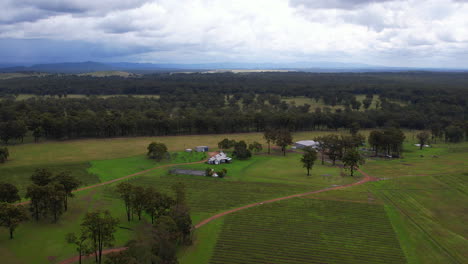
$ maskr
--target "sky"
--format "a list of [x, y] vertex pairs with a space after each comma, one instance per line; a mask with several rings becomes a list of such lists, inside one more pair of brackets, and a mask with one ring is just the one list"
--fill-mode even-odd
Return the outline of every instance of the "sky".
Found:
[[0, 63], [36, 63], [94, 61], [109, 62], [184, 63], [215, 63], [224, 62], [253, 63], [330, 62], [360, 63], [385, 66], [408, 67], [468, 68], [468, 0], [410, 0], [404, 1], [380, 0], [214, 0], [0, 0]]

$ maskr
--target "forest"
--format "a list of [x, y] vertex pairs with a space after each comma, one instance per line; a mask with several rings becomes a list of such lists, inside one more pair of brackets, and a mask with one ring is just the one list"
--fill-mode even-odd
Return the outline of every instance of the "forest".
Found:
[[[96, 77], [58, 74], [39, 77], [26, 77], [0, 80], [0, 138], [5, 144], [14, 140], [21, 141], [27, 135], [32, 134], [37, 141], [42, 138], [63, 139], [94, 137], [150, 136], [219, 133], [260, 132], [270, 128], [286, 128], [292, 131], [352, 129], [395, 127], [430, 130], [433, 137], [455, 142], [464, 139], [468, 133], [467, 117], [468, 109], [468, 73], [407, 72], [403, 73], [321, 73], [285, 72], [281, 73], [251, 73], [177, 74], [161, 73], [129, 78], [117, 77]], [[315, 107], [309, 104], [298, 105], [283, 98], [305, 97], [323, 104]], [[31, 94], [39, 96], [21, 101], [15, 97], [21, 94]], [[136, 95], [158, 95], [144, 99]], [[102, 95], [129, 95], [114, 97], [99, 97]], [[82, 98], [71, 98], [75, 94], [86, 95]], [[358, 96], [364, 96], [364, 100], [358, 100]]]

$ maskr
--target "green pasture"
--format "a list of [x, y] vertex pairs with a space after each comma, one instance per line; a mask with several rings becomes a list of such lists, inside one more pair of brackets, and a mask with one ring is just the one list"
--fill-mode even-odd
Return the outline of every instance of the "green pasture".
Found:
[[229, 164], [212, 165], [204, 164], [195, 164], [180, 166], [176, 166], [182, 168], [187, 169], [204, 170], [208, 167], [218, 170], [225, 168], [227, 169], [227, 174], [223, 181], [240, 181], [274, 183], [289, 184], [297, 184], [316, 187], [319, 186], [324, 188], [336, 185], [342, 185], [350, 183], [357, 180], [358, 176], [354, 178], [347, 176], [343, 177], [343, 175], [347, 175], [345, 171], [337, 167], [332, 166], [327, 163], [321, 165], [319, 160], [317, 160], [311, 171], [311, 176], [306, 176], [307, 172], [300, 161], [301, 154], [295, 153], [288, 153], [285, 157], [280, 153], [273, 150], [271, 155], [264, 154], [260, 155], [254, 155], [251, 159], [243, 161], [239, 160], [235, 160]]
[[[12, 145], [8, 146], [10, 153], [10, 160], [6, 163], [1, 165], [1, 167], [14, 167], [19, 166], [45, 164], [49, 163], [56, 164], [75, 162], [87, 162], [95, 160], [100, 160], [122, 158], [145, 154], [148, 144], [154, 141], [165, 143], [168, 147], [170, 151], [179, 151], [201, 145], [206, 145], [210, 147], [210, 151], [214, 150], [218, 150], [217, 143], [225, 138], [237, 140], [244, 140], [248, 143], [255, 141], [261, 142], [266, 147], [263, 137], [263, 133], [239, 133], [237, 134], [190, 135], [184, 136], [142, 137], [117, 138], [95, 139], [86, 139], [62, 141], [49, 141], [38, 143]], [[311, 131], [309, 132], [298, 132], [293, 134], [293, 140], [312, 139], [317, 136], [333, 133], [346, 133], [346, 131]], [[364, 134], [370, 133], [363, 130]]]
[[403, 157], [399, 159], [390, 159], [369, 157], [363, 167], [364, 170], [371, 175], [382, 178], [389, 178], [409, 176], [449, 175], [468, 171], [468, 142], [464, 142], [455, 144], [450, 144], [440, 143], [430, 145], [433, 147], [420, 149], [413, 144], [416, 142], [409, 139], [404, 145]]
[[[287, 163], [298, 159], [300, 154], [289, 154], [285, 158], [279, 155], [265, 156], [257, 156], [252, 159], [253, 162], [241, 162], [237, 163], [238, 171], [234, 170], [228, 172], [235, 180], [190, 176], [168, 175], [169, 168], [161, 168], [133, 178], [129, 182], [147, 187], [153, 186], [160, 191], [173, 195], [171, 186], [178, 182], [183, 182], [187, 187], [187, 199], [192, 212], [192, 218], [195, 224], [215, 213], [251, 203], [322, 188], [322, 186], [334, 183], [326, 181], [319, 177], [312, 176], [308, 178], [301, 167], [297, 168], [297, 179], [287, 179], [287, 172], [291, 168], [277, 166], [278, 172], [285, 177], [283, 181], [273, 182], [257, 179], [249, 179], [257, 173], [248, 172], [248, 167], [256, 167], [255, 162], [259, 160], [264, 162], [269, 159], [279, 161], [286, 158]], [[70, 210], [64, 214], [58, 224], [51, 224], [48, 220], [37, 223], [33, 221], [25, 223], [18, 228], [15, 239], [9, 242], [6, 230], [0, 229], [0, 247], [11, 263], [19, 262], [30, 263], [54, 263], [71, 256], [75, 255], [74, 248], [63, 241], [66, 233], [79, 230], [79, 224], [86, 211], [96, 208], [108, 209], [121, 220], [122, 227], [117, 234], [116, 246], [124, 245], [132, 233], [127, 228], [137, 230], [149, 220], [147, 219], [141, 222], [135, 221], [128, 223], [125, 219], [125, 214], [123, 204], [117, 197], [114, 191], [114, 184], [77, 193], [75, 198], [71, 200]], [[92, 161], [86, 166], [79, 167], [86, 176], [93, 176], [95, 181], [105, 181], [159, 165], [142, 155], [131, 157], [97, 161]], [[205, 251], [198, 258], [207, 259], [212, 255], [206, 250], [205, 241], [215, 241], [208, 232], [197, 231], [194, 247], [188, 247], [181, 251], [182, 258], [193, 259], [192, 252]], [[204, 158], [205, 153], [189, 153], [181, 152], [171, 156], [172, 160], [164, 164], [197, 161]], [[340, 169], [336, 168], [329, 168], [324, 166], [325, 171], [339, 176]], [[300, 181], [300, 177], [311, 181], [307, 185]], [[17, 170], [24, 167], [6, 167], [6, 169]], [[34, 248], [26, 255], [27, 248]]]
[[56, 263], [62, 260], [70, 257], [76, 255], [75, 246], [65, 243], [65, 235], [70, 232], [79, 232], [81, 220], [87, 211], [97, 209], [110, 210], [113, 216], [117, 216], [120, 221], [119, 227], [115, 235], [116, 240], [115, 245], [123, 245], [130, 239], [137, 235], [139, 222], [127, 222], [124, 208], [116, 198], [108, 195], [105, 187], [97, 189], [81, 192], [74, 198], [70, 200], [69, 209], [56, 224], [51, 223], [50, 220], [41, 220], [40, 222], [30, 221], [22, 224], [15, 233], [15, 239], [9, 240], [7, 231], [3, 228], [0, 229], [0, 248], [7, 253], [6, 258], [2, 254], [2, 263]]
[[27, 186], [31, 184], [30, 178], [34, 172], [38, 168], [47, 168], [55, 174], [65, 171], [71, 172], [70, 173], [82, 182], [82, 185], [88, 185], [95, 184], [101, 181], [99, 179], [96, 174], [90, 174], [88, 171], [91, 165], [85, 161], [80, 163], [61, 163], [55, 164], [51, 163], [43, 164], [20, 166], [14, 167], [4, 166], [0, 166], [0, 182], [7, 182], [15, 185], [19, 189], [21, 197], [25, 195]]
[[468, 198], [468, 188], [467, 184], [468, 174], [464, 174], [418, 177], [407, 177], [377, 182], [373, 184], [374, 193], [380, 197], [385, 203], [393, 224], [398, 232], [404, 249], [411, 263], [466, 263], [468, 259], [466, 248], [468, 248], [468, 242], [467, 238], [468, 230], [466, 223], [468, 219], [466, 212], [468, 208], [467, 202]]
[[206, 153], [202, 152], [172, 152], [167, 158], [159, 162], [150, 159], [145, 155], [140, 155], [126, 158], [92, 161], [91, 166], [88, 171], [90, 174], [98, 176], [101, 182], [107, 181], [122, 177], [138, 172], [159, 166], [171, 164], [177, 164], [201, 161], [206, 158]]
[[[181, 263], [215, 263], [223, 257], [232, 262], [242, 262], [235, 250], [242, 248], [242, 238], [225, 236], [227, 225], [240, 234], [251, 232], [261, 238], [271, 240], [271, 244], [266, 243], [264, 247], [273, 250], [278, 237], [270, 237], [265, 230], [284, 230], [293, 239], [302, 241], [303, 237], [297, 230], [304, 228], [301, 221], [305, 221], [294, 216], [289, 225], [276, 215], [292, 214], [296, 211], [314, 218], [306, 220], [320, 228], [320, 232], [312, 230], [307, 234], [314, 238], [290, 254], [296, 254], [289, 258], [287, 263], [302, 262], [301, 250], [316, 252], [313, 261], [323, 262], [322, 255], [330, 249], [316, 246], [317, 239], [331, 248], [340, 248], [337, 255], [352, 263], [353, 254], [364, 254], [370, 263], [378, 263], [378, 258], [360, 252], [354, 245], [362, 245], [346, 235], [339, 237], [332, 234], [339, 221], [346, 223], [348, 219], [359, 219], [360, 225], [389, 222], [382, 217], [382, 211], [389, 218], [408, 263], [464, 263], [468, 258], [466, 254], [468, 231], [466, 227], [467, 176], [467, 163], [468, 143], [451, 144], [439, 143], [420, 151], [414, 144], [416, 131], [406, 131], [405, 151], [402, 159], [385, 159], [369, 157], [362, 169], [371, 175], [385, 180], [313, 195], [289, 204], [281, 202], [265, 205], [266, 210], [257, 213], [258, 207], [250, 209], [256, 214], [247, 214], [252, 220], [246, 223], [247, 215], [229, 220], [245, 211], [238, 212], [214, 221], [196, 231], [193, 246], [182, 248], [179, 254]], [[199, 145], [209, 145], [210, 151], [217, 150], [217, 143], [224, 138], [262, 142], [266, 148], [261, 133], [235, 134], [74, 140], [9, 146], [12, 160], [0, 165], [0, 181], [10, 182], [18, 186], [23, 194], [34, 169], [47, 167], [55, 172], [70, 171], [87, 185], [113, 179], [158, 166], [198, 161], [206, 157], [204, 153], [186, 153], [181, 150]], [[215, 166], [206, 164], [177, 165], [179, 167], [205, 170], [208, 166], [217, 169], [226, 168], [229, 174], [223, 179], [198, 176], [168, 175], [169, 167], [151, 171], [127, 180], [137, 185], [152, 186], [161, 191], [173, 195], [171, 186], [179, 181], [186, 184], [193, 222], [197, 223], [217, 213], [251, 203], [298, 193], [302, 193], [357, 181], [361, 176], [354, 178], [342, 176], [343, 170], [317, 161], [309, 177], [299, 161], [301, 154], [288, 152], [285, 158], [277, 150], [273, 150], [271, 155], [263, 154], [253, 156], [250, 160]], [[64, 235], [69, 232], [78, 231], [80, 222], [86, 211], [95, 208], [108, 209], [122, 221], [117, 235], [116, 246], [121, 246], [136, 233], [127, 229], [141, 230], [148, 220], [127, 222], [122, 202], [117, 198], [113, 184], [78, 193], [71, 201], [69, 212], [64, 214], [57, 225], [46, 221], [36, 223], [32, 221], [20, 225], [12, 242], [5, 229], [0, 227], [0, 253], [6, 263], [55, 263], [76, 254], [73, 247], [64, 243]], [[146, 146], [153, 141], [165, 142], [172, 153], [170, 159], [159, 163], [145, 157]], [[294, 133], [294, 140], [309, 139], [331, 132], [317, 131]], [[362, 246], [363, 249], [382, 253], [383, 259], [389, 251], [377, 243], [372, 245], [378, 249]], [[279, 263], [283, 260], [278, 257], [276, 262], [259, 252], [257, 257]], [[219, 241], [238, 241], [226, 248]], [[346, 229], [351, 230], [357, 226], [351, 223]], [[377, 226], [388, 231], [388, 224]], [[330, 258], [329, 262], [340, 263], [338, 259]], [[255, 237], [247, 242], [260, 243]], [[251, 249], [247, 254], [255, 254]], [[252, 244], [245, 244], [264, 249]]]

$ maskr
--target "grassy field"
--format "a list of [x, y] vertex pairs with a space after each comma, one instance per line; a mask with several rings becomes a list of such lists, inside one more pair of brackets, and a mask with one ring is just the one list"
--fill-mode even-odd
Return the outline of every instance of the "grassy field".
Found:
[[[263, 133], [240, 133], [238, 134], [222, 134], [200, 135], [150, 137], [109, 138], [103, 139], [88, 139], [61, 141], [48, 141], [40, 143], [13, 145], [8, 146], [10, 153], [10, 159], [7, 163], [0, 165], [3, 167], [10, 167], [46, 164], [50, 163], [54, 164], [76, 162], [88, 162], [94, 160], [98, 160], [122, 158], [145, 154], [148, 144], [154, 141], [165, 143], [168, 147], [170, 151], [179, 151], [201, 145], [206, 145], [210, 147], [210, 150], [218, 150], [217, 143], [225, 138], [237, 140], [244, 140], [248, 143], [255, 141], [261, 142], [266, 147], [263, 137]], [[317, 136], [333, 133], [347, 133], [344, 131], [311, 131], [309, 132], [298, 132], [293, 134], [293, 140], [312, 139]], [[369, 131], [363, 131], [365, 135]]]
[[145, 155], [141, 155], [125, 158], [114, 159], [94, 161], [91, 162], [91, 166], [88, 171], [89, 173], [98, 177], [101, 182], [103, 182], [118, 178], [151, 168], [168, 164], [175, 164], [193, 162], [199, 161], [204, 159], [208, 156], [203, 152], [193, 152], [189, 153], [185, 152], [172, 152], [169, 159], [166, 159], [160, 162], [156, 162], [150, 159]]
[[468, 171], [468, 142], [464, 142], [456, 144], [448, 144], [442, 143], [430, 145], [433, 147], [420, 149], [414, 145], [415, 142], [409, 136], [407, 143], [404, 144], [404, 150], [402, 159], [393, 159], [369, 158], [363, 168], [368, 173], [377, 177], [386, 178], [413, 176], [446, 175], [451, 175]]
[[70, 172], [72, 175], [81, 181], [83, 185], [89, 185], [94, 184], [100, 182], [99, 178], [95, 175], [88, 172], [88, 169], [91, 167], [90, 163], [84, 162], [79, 163], [70, 163], [54, 164], [50, 163], [26, 166], [11, 167], [5, 166], [0, 166], [0, 182], [7, 182], [13, 184], [19, 188], [21, 197], [24, 196], [27, 186], [31, 184], [30, 176], [31, 176], [37, 168], [46, 168], [53, 172], [54, 174], [66, 171]]
[[236, 214], [226, 216], [214, 249], [214, 253], [209, 263], [405, 263], [405, 258], [395, 234], [384, 210], [383, 206], [331, 201], [323, 201], [298, 198], [273, 204], [267, 204], [245, 210]]
[[[312, 177], [307, 177], [304, 169], [299, 166], [292, 168], [283, 165], [292, 162], [298, 162], [299, 154], [290, 153], [286, 158], [280, 155], [264, 156], [255, 156], [251, 161], [235, 162], [237, 169], [230, 169], [229, 177], [224, 179], [190, 176], [167, 175], [168, 168], [155, 170], [129, 180], [132, 183], [144, 186], [153, 186], [163, 192], [173, 195], [171, 187], [174, 183], [183, 182], [187, 187], [189, 204], [191, 208], [194, 224], [216, 213], [254, 202], [317, 189], [334, 184], [341, 183], [340, 169], [326, 166], [316, 168], [318, 174], [321, 170], [333, 176], [322, 177], [315, 173]], [[31, 222], [21, 225], [14, 240], [8, 241], [6, 230], [0, 229], [0, 248], [11, 263], [54, 263], [75, 254], [73, 247], [64, 243], [64, 235], [69, 232], [78, 231], [79, 224], [86, 211], [92, 208], [101, 208], [111, 210], [113, 215], [119, 217], [122, 228], [118, 230], [116, 245], [121, 246], [129, 239], [132, 232], [125, 228], [139, 229], [145, 222], [126, 222], [123, 204], [116, 196], [114, 190], [115, 184], [79, 193], [71, 202], [70, 211], [65, 214], [58, 224], [51, 224], [47, 221], [38, 223]], [[79, 167], [82, 171], [94, 176], [96, 181], [104, 181], [139, 171], [157, 165], [143, 155], [131, 156], [133, 157], [94, 161], [90, 161], [87, 166]], [[266, 162], [270, 159], [273, 160], [272, 164], [276, 164], [276, 170], [283, 179], [279, 179], [275, 182], [269, 182], [265, 176], [271, 172], [267, 171], [259, 176], [255, 169], [258, 163]], [[190, 259], [194, 257], [189, 253], [206, 248], [205, 242], [216, 241], [207, 239], [213, 234], [201, 231], [196, 233], [198, 239], [195, 244], [198, 248], [188, 247], [180, 253]], [[204, 159], [204, 153], [182, 153], [173, 154], [170, 163], [178, 163]], [[26, 166], [5, 167], [14, 171]], [[207, 252], [198, 257], [208, 259], [211, 255]], [[23, 254], [27, 248], [34, 248], [33, 253]], [[32, 239], [44, 236], [44, 239]], [[289, 173], [294, 176], [289, 180]], [[354, 180], [349, 178], [346, 182]], [[63, 164], [58, 167], [63, 168]]]
[[[182, 249], [179, 254], [181, 263], [215, 263], [225, 257], [230, 256], [226, 261], [236, 261], [237, 256], [234, 249], [242, 248], [244, 239], [249, 239], [245, 243], [260, 243], [258, 239], [266, 238], [265, 247], [274, 252], [275, 239], [291, 238], [285, 245], [295, 245], [288, 262], [301, 262], [301, 250], [312, 252], [313, 261], [325, 261], [321, 257], [329, 250], [314, 243], [340, 249], [333, 256], [339, 256], [348, 264], [360, 253], [371, 263], [378, 263], [378, 259], [359, 251], [363, 241], [346, 234], [340, 237], [331, 233], [335, 229], [344, 228], [348, 230], [375, 223], [372, 214], [378, 215], [376, 227], [388, 229], [388, 221], [392, 224], [408, 263], [466, 263], [468, 259], [466, 252], [468, 232], [467, 226], [467, 163], [468, 143], [452, 144], [434, 144], [432, 148], [420, 150], [414, 146], [414, 134], [418, 131], [407, 131], [403, 160], [369, 158], [363, 169], [371, 175], [388, 180], [312, 195], [283, 206], [283, 202], [266, 205], [268, 210], [237, 218], [243, 211], [212, 222], [196, 231], [194, 245]], [[55, 171], [69, 170], [87, 185], [120, 177], [163, 164], [196, 161], [203, 159], [205, 154], [176, 152], [199, 145], [209, 145], [211, 150], [217, 150], [217, 142], [226, 137], [231, 139], [263, 142], [261, 133], [246, 134], [98, 139], [50, 142], [9, 146], [12, 160], [0, 166], [0, 180], [17, 184], [23, 192], [34, 169], [40, 167], [47, 167]], [[309, 178], [299, 162], [300, 154], [289, 152], [285, 158], [275, 151], [273, 155], [256, 155], [250, 160], [217, 166], [216, 170], [225, 167], [229, 172], [226, 178], [220, 179], [197, 176], [168, 175], [169, 168], [155, 170], [131, 179], [132, 183], [144, 186], [153, 186], [159, 190], [172, 195], [171, 185], [177, 182], [183, 182], [187, 185], [188, 198], [194, 224], [216, 213], [258, 201], [345, 184], [358, 180], [350, 177], [342, 177], [342, 169], [328, 165], [322, 166], [318, 160]], [[78, 230], [79, 224], [86, 211], [95, 208], [108, 209], [122, 221], [118, 232], [116, 245], [120, 246], [133, 236], [138, 236], [127, 228], [139, 231], [146, 222], [126, 222], [123, 205], [114, 192], [114, 184], [79, 193], [72, 201], [69, 212], [65, 213], [58, 224], [27, 222], [19, 227], [15, 239], [10, 241], [5, 229], [0, 229], [0, 253], [5, 263], [55, 263], [60, 260], [75, 255], [74, 248], [64, 243], [64, 234]], [[169, 162], [157, 163], [145, 157], [146, 146], [152, 141], [165, 142], [173, 153]], [[296, 212], [309, 218], [293, 217], [299, 221], [310, 221], [309, 225], [288, 225], [283, 222], [275, 222], [276, 214], [284, 215], [286, 211], [292, 215]], [[230, 248], [222, 247], [219, 241], [225, 241], [228, 227], [245, 236], [226, 239], [238, 242]], [[304, 238], [293, 227], [310, 228], [311, 239], [300, 245], [294, 244]], [[294, 140], [309, 139], [328, 132], [305, 132], [294, 134]], [[195, 164], [181, 167], [205, 170], [208, 164]], [[271, 230], [279, 227], [280, 237], [269, 237]], [[249, 250], [250, 255], [263, 259], [265, 254]], [[374, 252], [381, 250], [362, 246], [362, 250]], [[254, 230], [257, 238], [249, 238], [246, 233]], [[339, 259], [331, 257], [326, 262], [340, 263]], [[265, 261], [281, 263], [279, 256], [275, 261], [269, 258]], [[359, 225], [348, 220], [359, 219]], [[380, 247], [378, 241], [369, 246]], [[271, 226], [268, 222], [284, 224]], [[351, 211], [363, 217], [357, 218]], [[252, 211], [263, 208], [255, 207]], [[232, 249], [232, 253], [224, 253]]]

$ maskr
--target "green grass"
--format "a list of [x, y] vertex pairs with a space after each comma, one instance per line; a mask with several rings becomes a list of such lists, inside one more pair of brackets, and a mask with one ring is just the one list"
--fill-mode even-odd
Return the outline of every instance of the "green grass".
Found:
[[88, 210], [101, 209], [106, 209], [111, 211], [113, 216], [117, 216], [120, 221], [119, 227], [115, 235], [116, 240], [115, 245], [122, 245], [135, 236], [135, 232], [128, 229], [136, 229], [140, 223], [136, 222], [127, 222], [126, 219], [124, 209], [119, 200], [106, 194], [105, 189], [96, 189], [77, 194], [76, 198], [70, 200], [69, 211], [64, 214], [57, 224], [53, 224], [48, 220], [38, 222], [32, 221], [27, 222], [20, 225], [16, 232], [14, 240], [9, 240], [7, 231], [3, 228], [0, 229], [0, 244], [3, 251], [9, 252], [9, 257], [5, 259], [2, 254], [2, 263], [56, 263], [59, 261], [77, 255], [73, 246], [65, 242], [65, 235], [70, 232], [79, 232], [81, 220]]
[[286, 184], [298, 184], [307, 186], [322, 187], [324, 188], [333, 185], [343, 185], [357, 180], [350, 177], [341, 177], [342, 169], [328, 165], [321, 165], [318, 160], [311, 171], [311, 176], [306, 176], [306, 171], [303, 167], [300, 161], [301, 155], [296, 153], [289, 153], [284, 157], [275, 152], [275, 154], [269, 155], [254, 155], [251, 159], [243, 161], [234, 159], [232, 163], [228, 164], [215, 165], [201, 164], [187, 165], [178, 167], [191, 169], [204, 170], [208, 167], [218, 170], [226, 168], [228, 172], [226, 177], [222, 180], [231, 181], [241, 181]]
[[175, 164], [193, 162], [202, 160], [206, 158], [206, 153], [193, 152], [189, 153], [185, 152], [174, 152], [170, 154], [170, 158], [159, 162], [150, 159], [145, 155], [141, 155], [125, 158], [105, 160], [93, 161], [91, 162], [91, 166], [88, 171], [90, 173], [98, 176], [101, 181], [103, 182], [122, 177], [138, 172], [151, 168], [167, 164]]
[[450, 175], [400, 178], [374, 183], [374, 191], [392, 210], [400, 214], [392, 213], [392, 220], [405, 234], [401, 235], [401, 239], [406, 248], [405, 252], [419, 252], [414, 256], [410, 255], [415, 263], [466, 263], [468, 256], [466, 249], [468, 245], [466, 223], [468, 219], [466, 212], [468, 208], [466, 201], [468, 200], [467, 185], [468, 173], [457, 175]]
[[404, 145], [403, 159], [393, 159], [369, 158], [363, 168], [368, 173], [377, 177], [386, 178], [390, 178], [408, 176], [448, 175], [451, 175], [463, 172], [468, 171], [468, 160], [467, 156], [468, 150], [468, 142], [464, 142], [456, 144], [447, 144], [441, 143], [437, 144], [433, 144], [431, 148], [424, 148], [420, 151], [418, 147], [414, 146], [414, 142], [410, 139]]
[[[148, 144], [154, 141], [165, 143], [168, 147], [170, 151], [179, 151], [201, 145], [206, 145], [210, 147], [210, 151], [218, 149], [217, 145], [222, 139], [227, 138], [237, 140], [244, 140], [248, 143], [255, 141], [265, 143], [263, 139], [263, 133], [241, 133], [237, 134], [196, 135], [182, 136], [148, 137], [113, 138], [101, 139], [86, 139], [62, 141], [49, 141], [38, 143], [12, 145], [8, 146], [10, 153], [10, 160], [0, 166], [5, 167], [25, 166], [50, 163], [54, 164], [76, 162], [87, 162], [95, 160], [100, 160], [122, 158], [145, 154]], [[299, 132], [293, 134], [294, 140], [312, 139], [317, 136], [333, 133], [340, 133], [340, 131], [327, 132], [321, 131], [312, 131], [310, 132]]]
[[219, 219], [195, 231], [194, 235], [193, 244], [189, 247], [185, 247], [180, 250], [178, 257], [179, 263], [183, 264], [204, 263], [208, 263], [213, 253], [216, 242], [218, 238], [219, 233], [223, 224], [223, 219]]
[[26, 166], [11, 167], [5, 166], [0, 166], [0, 182], [7, 182], [15, 185], [19, 190], [21, 196], [24, 196], [27, 186], [31, 184], [30, 178], [34, 172], [38, 168], [47, 168], [55, 174], [60, 172], [67, 171], [71, 173], [71, 175], [75, 177], [81, 181], [83, 185], [89, 185], [94, 184], [99, 182], [99, 178], [95, 175], [91, 174], [87, 171], [91, 164], [84, 162], [86, 163], [70, 163], [54, 164], [50, 163], [46, 164], [41, 164]]
[[331, 201], [323, 201], [297, 198], [290, 200], [254, 207], [225, 217], [210, 263], [405, 263], [405, 258], [391, 225], [382, 206]]

